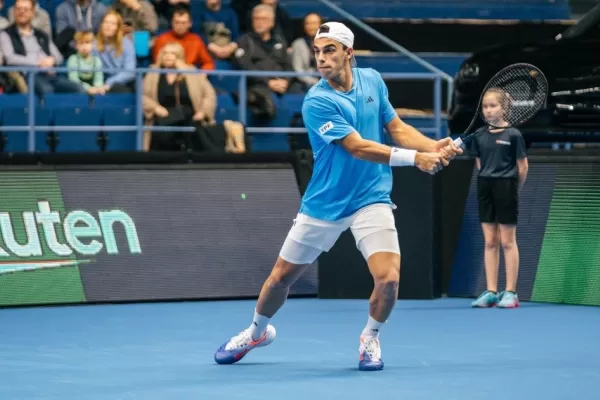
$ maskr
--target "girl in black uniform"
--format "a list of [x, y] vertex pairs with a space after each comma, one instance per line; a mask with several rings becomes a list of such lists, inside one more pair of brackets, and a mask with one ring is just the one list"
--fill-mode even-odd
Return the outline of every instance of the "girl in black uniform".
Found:
[[[479, 214], [485, 241], [485, 268], [487, 288], [472, 304], [473, 307], [490, 307], [517, 308], [519, 304], [516, 288], [519, 265], [519, 253], [516, 241], [516, 228], [518, 217], [519, 193], [526, 179], [528, 168], [525, 143], [521, 134], [516, 128], [497, 129], [488, 127], [475, 136], [472, 142], [472, 150], [475, 155], [478, 171], [478, 192]], [[507, 125], [504, 118], [509, 109], [510, 99], [507, 93], [500, 89], [492, 88], [485, 93], [482, 102], [482, 107], [485, 118], [495, 126]], [[506, 290], [498, 294], [498, 284], [499, 254], [500, 244], [503, 249], [506, 267]]]

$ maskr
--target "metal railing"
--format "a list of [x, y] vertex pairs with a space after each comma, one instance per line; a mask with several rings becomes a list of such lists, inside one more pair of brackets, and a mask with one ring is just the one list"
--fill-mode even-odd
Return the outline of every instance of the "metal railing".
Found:
[[451, 106], [452, 96], [454, 84], [454, 80], [451, 76], [397, 43], [387, 37], [371, 27], [352, 14], [346, 11], [329, 0], [317, 0], [350, 21], [367, 33], [399, 52], [403, 54], [423, 67], [428, 70], [443, 77], [446, 81], [448, 86], [447, 95], [447, 109], [449, 110]]
[[[0, 72], [20, 72], [26, 75], [28, 90], [28, 126], [0, 126], [0, 131], [28, 132], [28, 152], [35, 152], [35, 130], [60, 131], [75, 131], [79, 132], [92, 131], [114, 132], [131, 131], [136, 131], [136, 147], [138, 151], [143, 150], [144, 132], [193, 132], [195, 127], [166, 127], [148, 126], [144, 125], [142, 86], [143, 88], [143, 74], [150, 73], [172, 73], [174, 69], [138, 68], [134, 70], [136, 77], [136, 89], [135, 93], [136, 101], [136, 124], [120, 126], [37, 126], [35, 117], [37, 108], [36, 95], [34, 91], [36, 74], [52, 72], [57, 73], [64, 73], [71, 71], [91, 72], [90, 70], [61, 67], [44, 69], [33, 67], [14, 67], [1, 66]], [[238, 98], [239, 121], [247, 126], [247, 86], [249, 77], [277, 77], [288, 78], [306, 76], [319, 76], [319, 73], [306, 73], [271, 71], [210, 70], [177, 70], [182, 74], [202, 74], [218, 76], [232, 76], [239, 77]], [[433, 80], [433, 98], [434, 126], [430, 128], [419, 128], [422, 133], [433, 133], [437, 138], [441, 138], [442, 124], [442, 98], [441, 75], [434, 73], [381, 73], [382, 78], [393, 80], [409, 79], [414, 80]], [[278, 127], [246, 127], [247, 133], [278, 133], [297, 134], [306, 133], [306, 128]], [[105, 73], [117, 73], [123, 70], [111, 68], [102, 68], [101, 71]]]

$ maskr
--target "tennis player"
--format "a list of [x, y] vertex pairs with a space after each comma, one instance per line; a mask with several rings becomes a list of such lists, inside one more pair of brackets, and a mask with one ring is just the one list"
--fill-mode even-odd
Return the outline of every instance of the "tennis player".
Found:
[[[524, 140], [519, 130], [513, 127], [504, 129], [492, 129], [488, 127], [474, 137], [471, 143], [473, 153], [476, 157], [476, 163], [478, 170], [478, 192], [479, 214], [485, 241], [484, 259], [487, 288], [472, 304], [473, 307], [490, 307], [515, 308], [520, 306], [516, 290], [519, 265], [519, 253], [516, 240], [516, 228], [518, 220], [519, 193], [527, 177], [528, 165]], [[510, 99], [507, 93], [500, 89], [492, 88], [485, 93], [482, 102], [484, 118], [496, 127], [508, 125], [504, 120], [509, 108]], [[497, 292], [498, 282], [500, 244], [504, 253], [506, 273], [506, 290], [500, 293]]]
[[[215, 354], [215, 361], [220, 364], [231, 364], [240, 360], [252, 349], [268, 345], [275, 339], [276, 329], [268, 323], [286, 300], [290, 287], [323, 252], [329, 251], [343, 231], [351, 229], [358, 248], [366, 260], [374, 281], [374, 290], [370, 299], [369, 318], [360, 336], [359, 353], [359, 370], [382, 370], [383, 364], [378, 337], [380, 330], [390, 315], [398, 296], [400, 252], [390, 196], [392, 185], [391, 167], [416, 167], [432, 175], [448, 164], [448, 160], [463, 152], [449, 138], [438, 141], [429, 139], [410, 126], [402, 122], [389, 102], [387, 88], [379, 73], [371, 69], [352, 68], [355, 64], [353, 50], [354, 34], [344, 25], [333, 21], [320, 26], [315, 37], [313, 49], [322, 79], [310, 89], [305, 98], [302, 111], [315, 159], [312, 178], [303, 197], [300, 210], [285, 241], [272, 271], [261, 290], [252, 322], [248, 328], [222, 345]], [[394, 140], [401, 148], [384, 146], [384, 126]]]

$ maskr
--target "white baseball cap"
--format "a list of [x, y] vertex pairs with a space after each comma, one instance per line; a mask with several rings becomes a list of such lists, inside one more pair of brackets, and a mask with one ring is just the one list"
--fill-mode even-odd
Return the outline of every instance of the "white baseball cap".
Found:
[[[354, 43], [354, 34], [347, 26], [342, 23], [338, 22], [328, 22], [321, 25], [314, 39], [324, 38], [328, 38], [336, 41], [349, 48], [353, 49]], [[351, 66], [356, 66], [356, 60], [353, 54], [351, 62]], [[325, 26], [329, 29], [324, 29]]]

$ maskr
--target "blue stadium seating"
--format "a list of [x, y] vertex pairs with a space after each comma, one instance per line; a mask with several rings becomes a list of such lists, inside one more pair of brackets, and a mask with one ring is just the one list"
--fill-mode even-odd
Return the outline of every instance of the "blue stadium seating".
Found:
[[44, 95], [43, 102], [44, 107], [49, 108], [57, 108], [55, 107], [63, 108], [65, 107], [82, 108], [88, 107], [90, 103], [90, 96], [87, 94], [81, 93], [83, 94], [48, 94]]
[[136, 102], [136, 94], [109, 94], [105, 95], [94, 96], [92, 102], [93, 106], [98, 108], [109, 107], [131, 107], [135, 106]]
[[[134, 107], [111, 107], [102, 109], [102, 125], [107, 126], [136, 126], [136, 116]], [[105, 134], [108, 140], [105, 151], [132, 151], [136, 149], [136, 136], [137, 132], [135, 131], [105, 131]]]
[[[334, 2], [346, 11], [363, 19], [372, 18], [425, 19], [439, 18], [444, 19], [518, 19], [523, 20], [566, 19], [570, 18], [570, 11], [568, 0], [370, 0], [367, 8], [363, 0], [343, 0]], [[317, 0], [280, 0], [280, 3], [293, 18], [302, 18], [309, 12], [316, 12], [327, 18], [339, 19], [339, 14]]]
[[[279, 133], [251, 133], [251, 150], [257, 152], [280, 151], [290, 151], [290, 146], [288, 136], [287, 134]], [[256, 126], [259, 127], [288, 127], [290, 124], [292, 114], [289, 109], [279, 108], [276, 115], [275, 119], [266, 124]]]
[[[374, 53], [373, 55], [365, 56], [356, 56], [358, 66], [366, 68], [372, 68], [381, 73], [416, 73], [429, 72], [426, 68], [418, 64], [414, 61], [405, 56], [395, 53]], [[425, 54], [418, 54], [423, 59], [453, 77], [458, 71], [462, 62], [469, 56], [465, 54], [445, 55], [440, 56]]]
[[0, 97], [0, 109], [4, 109], [8, 107], [28, 107], [28, 94], [2, 94]]
[[[74, 108], [67, 107], [63, 108], [54, 108], [54, 124], [57, 126], [71, 126], [75, 127], [79, 126], [83, 127], [101, 125], [102, 117], [102, 110], [91, 108]], [[57, 130], [56, 132], [59, 136], [60, 141], [57, 147], [57, 152], [93, 152], [101, 150], [98, 144], [99, 131], [65, 131]]]
[[[15, 106], [17, 107], [2, 107], [1, 117], [3, 126], [7, 127], [16, 126], [28, 126], [28, 121], [29, 113], [27, 108]], [[5, 152], [28, 152], [28, 131], [9, 131], [3, 132], [7, 140]], [[35, 124], [41, 126], [47, 126], [51, 125], [51, 111], [47, 109], [37, 108], [35, 116]], [[37, 151], [49, 151], [47, 140], [48, 131], [36, 131], [35, 142]]]
[[231, 108], [235, 108], [236, 106], [232, 96], [230, 93], [221, 93], [217, 95], [217, 103], [218, 107], [230, 109]]
[[[239, 109], [237, 106], [230, 108], [221, 107], [219, 106], [216, 111], [215, 115], [215, 119], [218, 123], [222, 123], [224, 120], [228, 120], [239, 121]], [[247, 117], [250, 117], [250, 112], [248, 109], [247, 113]], [[251, 122], [250, 120], [246, 122]]]

